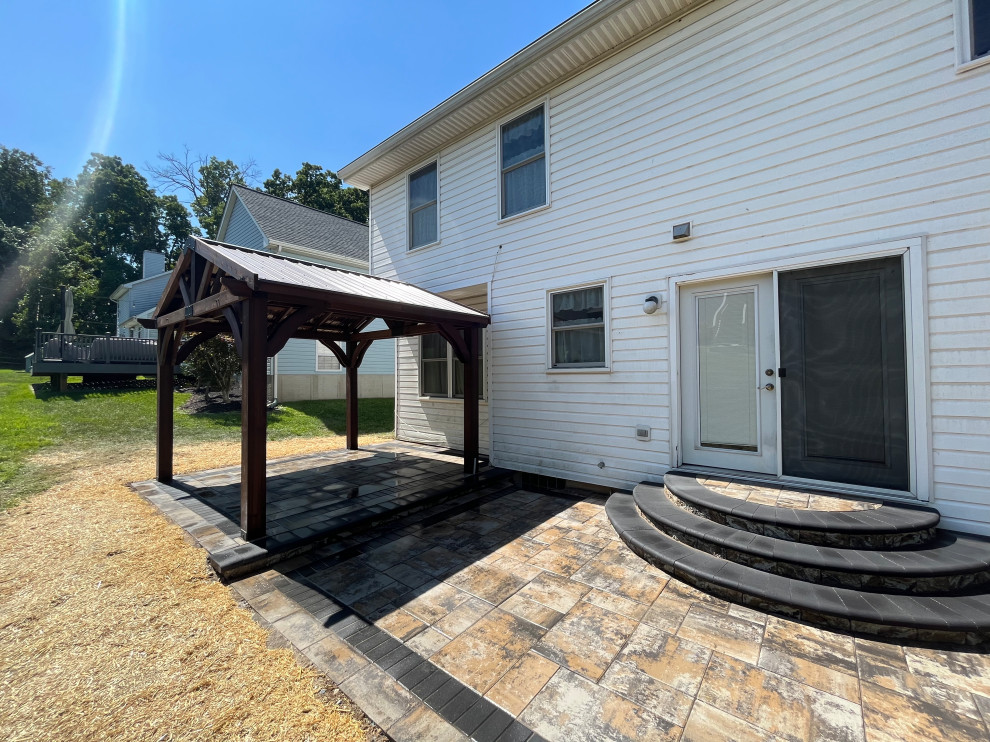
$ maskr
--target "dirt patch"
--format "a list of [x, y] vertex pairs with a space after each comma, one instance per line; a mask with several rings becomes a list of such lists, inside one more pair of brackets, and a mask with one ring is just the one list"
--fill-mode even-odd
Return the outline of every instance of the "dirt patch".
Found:
[[[168, 523], [126, 486], [127, 482], [153, 477], [153, 450], [144, 450], [121, 458], [120, 451], [48, 451], [38, 462], [70, 472], [67, 480], [0, 516], [0, 727], [6, 740], [253, 740], [382, 740], [386, 738], [318, 672], [300, 665], [288, 649], [268, 648], [269, 633], [258, 625], [207, 568], [204, 552], [186, 542], [181, 529]], [[239, 442], [183, 446], [176, 451], [177, 470], [192, 471], [238, 463]], [[340, 437], [270, 442], [271, 458], [342, 446]]]

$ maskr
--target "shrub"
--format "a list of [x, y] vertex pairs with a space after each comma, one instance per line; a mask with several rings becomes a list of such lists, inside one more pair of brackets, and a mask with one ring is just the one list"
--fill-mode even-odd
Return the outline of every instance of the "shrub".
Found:
[[194, 377], [198, 385], [206, 388], [210, 391], [220, 392], [224, 403], [229, 402], [231, 388], [241, 368], [241, 361], [232, 339], [225, 336], [218, 336], [203, 343], [192, 352], [185, 364], [185, 372]]

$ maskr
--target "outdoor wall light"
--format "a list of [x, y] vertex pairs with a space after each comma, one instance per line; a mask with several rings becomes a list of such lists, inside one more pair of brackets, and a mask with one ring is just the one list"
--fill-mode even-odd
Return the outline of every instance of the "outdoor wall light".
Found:
[[675, 225], [672, 227], [672, 240], [684, 240], [691, 237], [692, 227], [691, 221]]
[[643, 312], [648, 315], [656, 313], [662, 304], [662, 299], [655, 295], [651, 295], [644, 300], [643, 307]]

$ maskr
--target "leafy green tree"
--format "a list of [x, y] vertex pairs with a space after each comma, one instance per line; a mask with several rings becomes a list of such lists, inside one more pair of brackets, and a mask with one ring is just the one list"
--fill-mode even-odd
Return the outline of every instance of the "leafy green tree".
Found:
[[0, 221], [9, 227], [27, 228], [34, 224], [47, 213], [50, 200], [48, 185], [51, 180], [50, 170], [34, 155], [18, 149], [11, 149], [0, 145]]
[[368, 217], [368, 193], [353, 187], [344, 187], [340, 179], [334, 172], [305, 161], [293, 177], [276, 169], [263, 185], [266, 192], [279, 197], [289, 199], [307, 206], [361, 222], [366, 224]]
[[165, 253], [168, 265], [173, 265], [182, 249], [187, 238], [193, 234], [200, 234], [199, 230], [191, 225], [189, 212], [174, 194], [167, 194], [159, 198], [159, 220], [161, 231], [161, 251]]

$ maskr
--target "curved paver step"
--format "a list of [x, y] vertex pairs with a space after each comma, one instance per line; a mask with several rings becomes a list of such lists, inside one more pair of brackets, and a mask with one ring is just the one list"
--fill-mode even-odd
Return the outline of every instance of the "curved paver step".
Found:
[[606, 512], [619, 537], [640, 557], [677, 578], [715, 595], [759, 609], [834, 628], [929, 641], [975, 644], [990, 641], [990, 594], [954, 597], [915, 596], [862, 591], [811, 583], [766, 572], [732, 562], [695, 549], [662, 533], [641, 516], [631, 494], [615, 493], [607, 501]]
[[[925, 543], [935, 537], [939, 518], [938, 510], [922, 506], [887, 502], [877, 509], [841, 512], [795, 509], [749, 502], [714, 492], [698, 482], [695, 476], [676, 472], [668, 472], [664, 477], [664, 484], [671, 499], [674, 503], [709, 520], [738, 529], [776, 538], [824, 546], [864, 549], [889, 549]], [[659, 483], [643, 482], [644, 485], [660, 487]]]
[[990, 583], [990, 539], [938, 530], [936, 537], [923, 545], [897, 550], [851, 549], [816, 545], [775, 538], [737, 529], [708, 519], [674, 504], [660, 486], [641, 484], [634, 489], [634, 501], [646, 519], [669, 536], [692, 547], [731, 561], [783, 576], [842, 587], [883, 592], [948, 593]]

